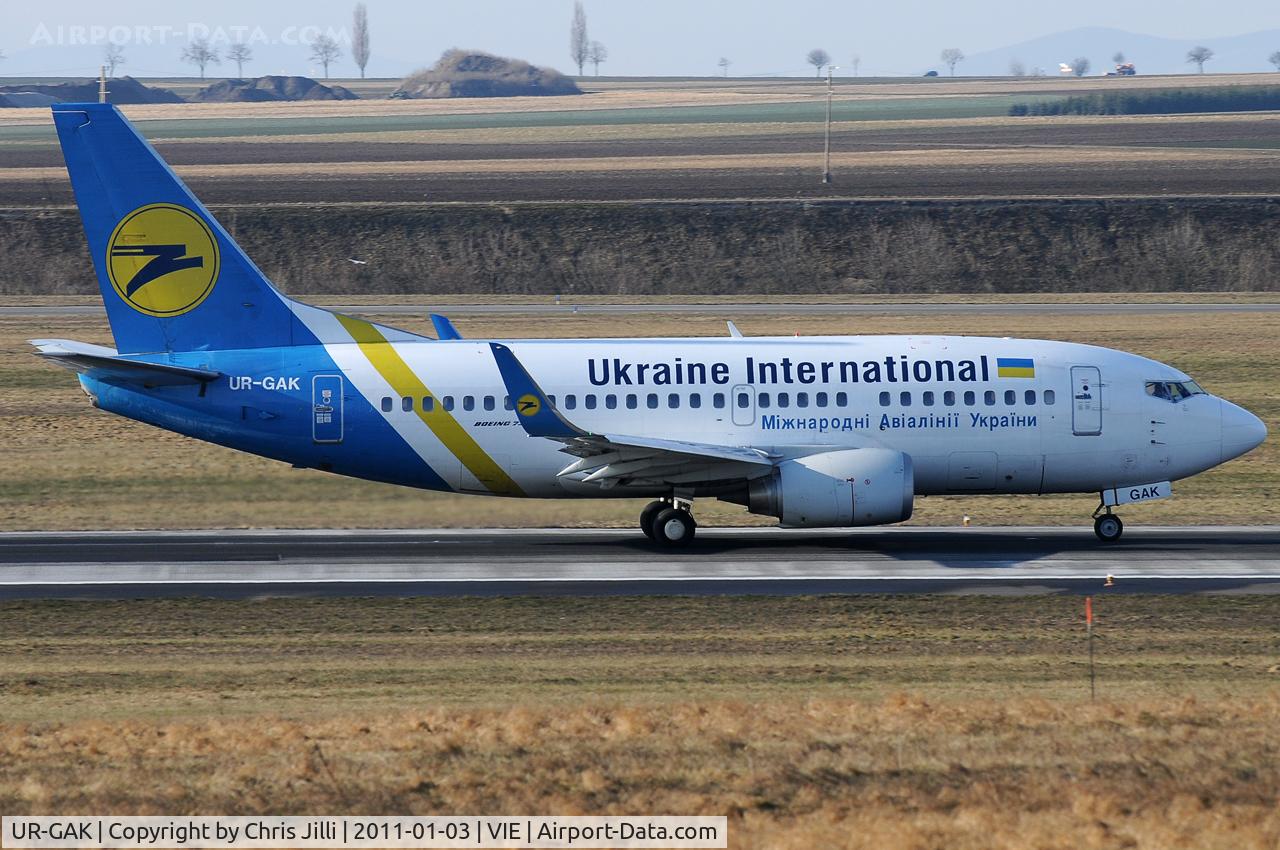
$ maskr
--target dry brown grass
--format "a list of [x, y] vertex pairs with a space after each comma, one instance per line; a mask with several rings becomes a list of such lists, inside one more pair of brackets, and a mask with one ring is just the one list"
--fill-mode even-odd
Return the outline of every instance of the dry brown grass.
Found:
[[1227, 848], [1271, 850], [1280, 838], [1280, 648], [1275, 641], [1277, 598], [1116, 597], [1099, 600], [1099, 701], [1089, 703], [1079, 598], [828, 597], [824, 598], [155, 601], [116, 603], [7, 603], [0, 606], [0, 712], [0, 808], [7, 813], [211, 813], [727, 814], [734, 848]]
[[[571, 515], [549, 511], [545, 502], [461, 496], [410, 490], [305, 471], [158, 430], [91, 409], [71, 374], [36, 360], [24, 340], [34, 337], [64, 337], [111, 344], [102, 319], [0, 319], [0, 424], [5, 434], [6, 462], [0, 470], [0, 529], [279, 527], [535, 527], [553, 524], [632, 527], [641, 505], [633, 500], [576, 501]], [[1280, 315], [1260, 314], [929, 316], [739, 317], [738, 324], [746, 334], [951, 333], [1066, 339], [1134, 351], [1184, 368], [1208, 388], [1259, 413], [1275, 433], [1280, 426], [1280, 406], [1273, 389], [1280, 381], [1280, 358], [1271, 342], [1280, 336]], [[1244, 459], [1175, 485], [1176, 498], [1135, 509], [1127, 518], [1140, 524], [1280, 522], [1280, 453], [1273, 439]], [[541, 317], [533, 323], [516, 315], [459, 319], [461, 332], [475, 338], [526, 335], [569, 337], [633, 335], [720, 336], [732, 311], [711, 306], [705, 315], [628, 316], [624, 325], [609, 315]], [[1094, 507], [1090, 496], [933, 498], [919, 500], [912, 523], [954, 525], [967, 514], [978, 524], [1080, 524]], [[767, 524], [736, 506], [704, 499], [697, 508], [705, 525]], [[388, 322], [429, 334], [426, 320], [393, 315]]]

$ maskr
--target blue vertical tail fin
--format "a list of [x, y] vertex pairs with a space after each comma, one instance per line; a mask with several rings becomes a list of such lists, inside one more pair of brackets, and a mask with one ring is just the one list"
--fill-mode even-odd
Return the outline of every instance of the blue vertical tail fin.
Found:
[[54, 120], [118, 351], [122, 353], [171, 352], [287, 346], [303, 334], [287, 299], [277, 291], [224, 229], [163, 160], [112, 104], [54, 104]]

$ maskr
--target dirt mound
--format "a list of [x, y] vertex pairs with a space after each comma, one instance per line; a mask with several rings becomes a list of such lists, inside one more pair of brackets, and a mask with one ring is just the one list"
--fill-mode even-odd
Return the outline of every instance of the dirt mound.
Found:
[[[99, 85], [98, 80], [87, 80], [83, 82], [70, 82], [50, 85], [30, 84], [0, 86], [0, 95], [15, 93], [36, 93], [52, 98], [57, 102], [97, 102]], [[109, 101], [118, 104], [181, 103], [184, 99], [166, 89], [148, 87], [132, 77], [127, 76], [108, 80]]]
[[192, 96], [191, 100], [198, 102], [259, 102], [315, 100], [345, 100], [358, 99], [357, 95], [342, 86], [322, 84], [311, 78], [296, 76], [266, 76], [248, 80], [230, 79], [222, 80], [204, 88]]
[[571, 79], [553, 69], [534, 66], [521, 60], [510, 59], [475, 51], [449, 50], [433, 67], [408, 76], [390, 96], [394, 98], [416, 99], [423, 98], [540, 96], [582, 94], [581, 90]]

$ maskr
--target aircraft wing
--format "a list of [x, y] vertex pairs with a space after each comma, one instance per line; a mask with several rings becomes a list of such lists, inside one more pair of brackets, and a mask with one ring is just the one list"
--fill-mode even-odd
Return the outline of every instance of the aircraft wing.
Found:
[[509, 348], [497, 343], [489, 343], [519, 421], [529, 435], [558, 441], [564, 444], [562, 451], [580, 458], [557, 474], [608, 488], [618, 484], [667, 485], [673, 486], [750, 478], [761, 475], [773, 466], [774, 460], [769, 454], [753, 448], [726, 446], [650, 437], [590, 433], [573, 424], [557, 409]]
[[220, 372], [197, 368], [145, 362], [120, 356], [114, 349], [70, 340], [37, 339], [28, 341], [37, 348], [37, 355], [71, 370], [97, 378], [137, 383], [148, 387], [206, 383], [221, 376]]

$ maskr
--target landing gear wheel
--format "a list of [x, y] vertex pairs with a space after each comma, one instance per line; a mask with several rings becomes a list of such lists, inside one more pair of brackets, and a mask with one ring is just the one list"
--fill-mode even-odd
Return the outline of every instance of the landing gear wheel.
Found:
[[686, 511], [668, 507], [658, 513], [653, 523], [654, 539], [661, 545], [673, 548], [688, 545], [692, 540], [696, 532], [696, 523], [691, 514]]
[[648, 539], [655, 540], [654, 526], [654, 522], [657, 516], [661, 511], [670, 507], [669, 503], [661, 501], [653, 501], [646, 506], [641, 513], [639, 523], [642, 531]]
[[1121, 538], [1124, 526], [1120, 518], [1112, 514], [1105, 514], [1096, 518], [1094, 526], [1095, 533], [1100, 540], [1106, 543], [1115, 543]]

